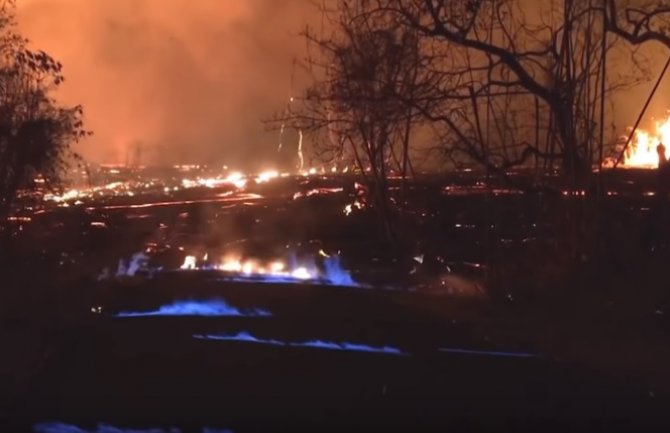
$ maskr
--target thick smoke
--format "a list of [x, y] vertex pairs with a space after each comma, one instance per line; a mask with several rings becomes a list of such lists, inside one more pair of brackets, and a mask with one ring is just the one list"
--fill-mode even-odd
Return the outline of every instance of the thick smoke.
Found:
[[[63, 63], [67, 80], [58, 96], [64, 103], [85, 105], [88, 126], [96, 134], [78, 149], [88, 159], [100, 162], [184, 163], [205, 161], [253, 169], [277, 164], [278, 131], [267, 132], [261, 120], [284, 108], [292, 86], [294, 95], [304, 88], [307, 78], [298, 67], [292, 80], [293, 60], [306, 57], [306, 42], [298, 34], [308, 23], [317, 28], [322, 24], [322, 16], [309, 0], [18, 0], [18, 17], [21, 31], [31, 40], [34, 47], [47, 51]], [[621, 133], [634, 122], [653, 84], [648, 82], [617, 96], [608, 107], [610, 117], [606, 126], [610, 133]], [[649, 45], [639, 51], [649, 58], [650, 80], [655, 79], [668, 55], [664, 47]], [[664, 115], [670, 103], [667, 97], [670, 81], [668, 76], [647, 112], [647, 118]], [[631, 70], [630, 53], [612, 55], [607, 72], [613, 77]], [[296, 136], [288, 135], [283, 142], [295, 146]]]
[[[62, 62], [67, 80], [57, 96], [65, 103], [85, 105], [87, 125], [96, 134], [78, 149], [89, 159], [100, 162], [123, 162], [140, 159], [142, 163], [180, 163], [209, 161], [249, 167], [263, 165], [275, 157], [278, 133], [268, 132], [260, 120], [285, 106], [290, 89], [294, 58], [304, 57], [305, 42], [298, 34], [308, 21], [319, 20], [319, 14], [309, 2], [300, 0], [19, 0], [17, 14], [21, 32], [28, 37], [35, 48], [43, 49]], [[299, 70], [294, 81], [301, 80]]]

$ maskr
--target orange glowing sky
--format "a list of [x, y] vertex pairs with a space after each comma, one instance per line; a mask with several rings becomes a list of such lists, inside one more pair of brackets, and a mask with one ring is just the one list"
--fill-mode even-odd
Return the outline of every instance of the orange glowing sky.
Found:
[[[67, 104], [81, 104], [85, 107], [87, 126], [96, 134], [77, 148], [87, 159], [99, 162], [125, 162], [134, 147], [141, 143], [143, 163], [163, 163], [220, 162], [242, 167], [262, 167], [276, 159], [277, 131], [267, 132], [261, 121], [282, 110], [289, 96], [293, 58], [305, 58], [305, 40], [298, 35], [308, 22], [318, 29], [322, 24], [322, 17], [309, 0], [17, 0], [20, 31], [30, 39], [34, 48], [43, 49], [62, 62], [67, 80], [57, 97]], [[616, 115], [606, 127], [622, 132], [633, 123], [654, 83], [647, 82], [617, 97], [610, 106]], [[670, 81], [668, 77], [647, 112], [650, 118], [664, 116], [670, 105]], [[651, 79], [655, 79], [667, 55], [667, 49], [649, 46]], [[294, 83], [294, 94], [298, 93], [307, 78], [298, 69]], [[630, 66], [630, 59], [611, 59], [609, 74], [617, 74], [616, 63]]]
[[69, 104], [82, 104], [85, 108], [87, 125], [96, 135], [78, 148], [88, 159], [107, 162], [124, 162], [129, 149], [141, 142], [143, 158], [146, 162], [202, 161], [239, 162], [258, 161], [258, 154], [270, 156], [277, 143], [277, 132], [268, 133], [260, 121], [283, 107], [289, 92], [293, 57], [304, 57], [304, 42], [298, 35], [315, 10], [303, 0], [17, 0], [20, 31], [31, 40], [32, 46], [46, 51], [63, 63], [67, 81], [58, 94], [59, 99]]

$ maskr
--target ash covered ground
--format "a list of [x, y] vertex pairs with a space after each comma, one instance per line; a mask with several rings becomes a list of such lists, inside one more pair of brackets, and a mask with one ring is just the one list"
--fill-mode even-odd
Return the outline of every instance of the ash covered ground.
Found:
[[[4, 272], [7, 286], [3, 330], [8, 349], [2, 415], [13, 431], [75, 432], [92, 431], [264, 431], [445, 431], [462, 428], [518, 431], [532, 429], [565, 431], [655, 426], [665, 421], [669, 387], [667, 368], [668, 297], [653, 271], [667, 259], [663, 235], [646, 233], [654, 199], [654, 173], [631, 170], [605, 172], [603, 200], [609, 223], [602, 242], [612, 253], [600, 258], [598, 276], [579, 268], [566, 273], [554, 251], [563, 242], [563, 229], [547, 216], [564, 195], [559, 184], [551, 191], [529, 193], [507, 187], [485, 187], [479, 174], [465, 171], [449, 177], [423, 175], [404, 187], [398, 178], [390, 188], [411, 210], [394, 216], [403, 221], [404, 235], [400, 249], [388, 248], [383, 227], [358, 192], [357, 177], [340, 169], [293, 174], [267, 172], [252, 176], [186, 166], [166, 168], [101, 168], [90, 183], [57, 195], [24, 196], [24, 210], [12, 216], [13, 264]], [[535, 278], [540, 266], [544, 279]]]

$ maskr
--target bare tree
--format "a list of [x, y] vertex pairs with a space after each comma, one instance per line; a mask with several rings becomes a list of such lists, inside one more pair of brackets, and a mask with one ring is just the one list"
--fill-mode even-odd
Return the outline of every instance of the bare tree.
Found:
[[[329, 15], [334, 32], [326, 37], [307, 31], [307, 39], [319, 48], [320, 56], [307, 62], [320, 73], [303, 100], [302, 111], [291, 113], [295, 126], [305, 130], [326, 130], [331, 140], [321, 141], [338, 156], [349, 150], [364, 174], [369, 170], [367, 180], [373, 194], [373, 202], [388, 220], [387, 174], [391, 166], [406, 174], [411, 150], [411, 131], [419, 125], [428, 125], [434, 132], [437, 145], [454, 163], [473, 162], [498, 177], [507, 177], [509, 168], [535, 166], [536, 180], [544, 183], [544, 174], [558, 169], [563, 174], [561, 187], [573, 193], [564, 210], [576, 237], [586, 232], [584, 190], [591, 193], [591, 170], [601, 162], [605, 142], [605, 99], [615, 91], [635, 85], [641, 77], [634, 68], [627, 76], [607, 76], [604, 63], [612, 51], [635, 53], [629, 45], [607, 38], [609, 22], [604, 0], [558, 0], [549, 4], [522, 0], [474, 0], [458, 2], [443, 0], [367, 0], [356, 2], [338, 2], [338, 9]], [[532, 185], [516, 184], [519, 188], [532, 189]]]
[[[670, 48], [670, 5], [661, 2], [646, 0], [627, 0], [623, 1], [603, 0], [605, 13], [605, 30], [635, 47], [643, 45], [649, 42], [656, 42]], [[670, 54], [660, 75], [639, 115], [635, 125], [627, 138], [622, 141], [623, 146], [620, 153], [616, 156], [615, 165], [624, 157], [634, 133], [654, 96], [670, 65]]]
[[670, 47], [670, 5], [665, 2], [646, 0], [603, 0], [606, 12], [606, 28], [610, 32], [634, 45], [655, 41]]
[[[551, 167], [556, 161], [565, 173], [572, 177], [574, 188], [582, 188], [598, 156], [601, 139], [597, 126], [603, 110], [599, 102], [612, 91], [636, 83], [631, 75], [617, 81], [610, 78], [605, 86], [601, 86], [603, 61], [607, 52], [615, 47], [614, 42], [608, 42], [602, 51], [603, 25], [603, 3], [597, 0], [580, 1], [568, 0], [553, 2], [549, 5], [520, 0], [476, 0], [460, 2], [441, 0], [377, 0], [374, 14], [385, 15], [432, 43], [422, 43], [440, 52], [443, 59], [441, 73], [454, 77], [458, 85], [442, 91], [441, 97], [449, 103], [447, 108], [437, 112], [425, 113], [429, 119], [445, 124], [445, 137], [451, 137], [447, 148], [460, 150], [485, 167], [502, 173], [511, 166], [527, 164], [531, 159], [548, 161]], [[471, 105], [461, 105], [454, 111], [453, 100], [471, 101]]]
[[[281, 120], [288, 118], [291, 127], [321, 135], [316, 147], [319, 152], [342, 158], [348, 153], [358, 168], [368, 188], [370, 204], [376, 209], [383, 222], [389, 239], [396, 241], [397, 231], [392, 228], [393, 208], [404, 203], [405, 196], [397, 200], [389, 196], [388, 180], [391, 172], [399, 173], [403, 180], [403, 192], [406, 179], [412, 170], [410, 146], [414, 130], [421, 118], [419, 108], [426, 109], [429, 98], [422, 96], [431, 87], [428, 60], [420, 55], [419, 39], [412, 29], [399, 26], [386, 16], [368, 14], [371, 3], [340, 1], [335, 10], [324, 10], [333, 31], [321, 36], [309, 28], [305, 34], [309, 43], [318, 48], [318, 55], [308, 59], [307, 64], [318, 78], [299, 100], [300, 104]], [[408, 102], [423, 101], [422, 105]]]
[[439, 145], [453, 161], [471, 161], [522, 189], [531, 190], [536, 187], [508, 177], [510, 168], [535, 166], [537, 175], [534, 180], [544, 186], [547, 173], [558, 170], [561, 189], [569, 193], [569, 199], [555, 201], [556, 211], [546, 215], [567, 231], [561, 238], [568, 256], [576, 259], [593, 246], [591, 226], [596, 222], [597, 208], [591, 198], [597, 190], [591, 180], [592, 169], [600, 164], [605, 139], [605, 101], [614, 91], [635, 85], [642, 76], [635, 68], [628, 68], [629, 74], [608, 77], [604, 68], [606, 58], [614, 51], [626, 52], [629, 59], [634, 50], [615, 39], [606, 39], [605, 5], [602, 0], [558, 0], [550, 3], [521, 0], [476, 0], [457, 2], [445, 0], [370, 0], [364, 13], [367, 19], [384, 20], [415, 34], [419, 40], [420, 58], [429, 59], [432, 89], [407, 102], [436, 129]]

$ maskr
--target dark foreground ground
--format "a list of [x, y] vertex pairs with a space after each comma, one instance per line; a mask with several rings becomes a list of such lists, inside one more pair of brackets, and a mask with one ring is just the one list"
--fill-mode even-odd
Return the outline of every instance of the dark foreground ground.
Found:
[[[200, 274], [168, 273], [158, 277], [97, 281], [103, 267], [113, 272], [119, 259], [150, 246], [170, 268], [178, 267], [185, 253], [211, 251], [241, 244], [257, 252], [282, 250], [289, 244], [341, 252], [345, 266], [358, 278], [370, 282], [409, 282], [408, 268], [377, 244], [377, 227], [365, 212], [344, 216], [341, 208], [352, 199], [346, 190], [296, 200], [293, 193], [348, 184], [348, 179], [326, 179], [261, 186], [255, 198], [217, 195], [222, 191], [188, 191], [165, 197], [112, 198], [39, 213], [17, 231], [17, 258], [4, 273], [7, 287], [2, 310], [2, 391], [0, 402], [0, 432], [97, 433], [184, 431], [352, 432], [491, 431], [670, 431], [668, 311], [664, 255], [652, 254], [642, 240], [651, 200], [646, 193], [654, 178], [630, 176], [614, 181], [606, 208], [616, 229], [607, 236], [615, 253], [594, 279], [549, 278], [545, 288], [520, 283], [528, 266], [545, 266], [534, 250], [552, 257], [546, 245], [560, 237], [560, 231], [535, 212], [534, 198], [501, 192], [492, 208], [478, 189], [454, 183], [448, 191], [433, 181], [414, 189], [417, 244], [446, 259], [443, 269], [480, 271], [490, 257], [486, 240], [491, 226], [498, 241], [497, 257], [521, 257], [521, 270], [488, 299], [448, 296], [440, 291], [361, 289], [324, 286], [220, 282]], [[223, 301], [241, 311], [263, 309], [268, 315], [245, 317], [115, 317], [118, 312], [154, 309], [178, 300]], [[196, 338], [204, 336], [252, 335], [244, 341]], [[476, 281], [477, 271], [466, 276]]]
[[[256, 307], [272, 313], [272, 317], [113, 317], [114, 311], [92, 317], [86, 326], [68, 333], [59, 350], [22, 399], [12, 405], [9, 431], [30, 431], [30, 425], [48, 421], [67, 422], [94, 431], [98, 423], [137, 429], [178, 427], [185, 431], [201, 431], [204, 426], [243, 431], [334, 431], [397, 432], [446, 431], [572, 431], [653, 431], [667, 421], [667, 400], [621, 378], [611, 377], [561, 362], [526, 347], [500, 347], [475, 337], [468, 322], [437, 319], [418, 314], [405, 306], [408, 297], [373, 291], [301, 286], [221, 285], [217, 288], [208, 283], [206, 290], [194, 290], [190, 299], [226, 299], [230, 305], [250, 307], [252, 298]], [[375, 348], [386, 347], [387, 353], [282, 346], [252, 342], [195, 339], [194, 335], [234, 335], [243, 331], [265, 341], [300, 342], [311, 341], [350, 342]], [[123, 310], [123, 302], [114, 304], [115, 311]], [[54, 433], [76, 431], [51, 429]]]

